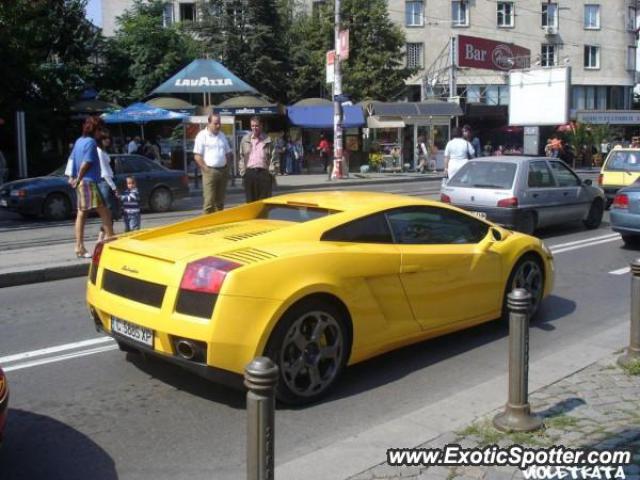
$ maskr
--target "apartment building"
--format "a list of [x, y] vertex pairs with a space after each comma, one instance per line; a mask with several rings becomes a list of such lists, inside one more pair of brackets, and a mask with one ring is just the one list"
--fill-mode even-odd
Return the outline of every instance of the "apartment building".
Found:
[[[116, 18], [124, 13], [127, 9], [131, 9], [134, 4], [134, 0], [101, 0], [102, 30], [104, 36], [113, 36], [117, 27], [116, 22]], [[165, 26], [180, 21], [194, 21], [197, 17], [197, 1], [186, 1], [175, 0], [164, 3], [163, 17]]]

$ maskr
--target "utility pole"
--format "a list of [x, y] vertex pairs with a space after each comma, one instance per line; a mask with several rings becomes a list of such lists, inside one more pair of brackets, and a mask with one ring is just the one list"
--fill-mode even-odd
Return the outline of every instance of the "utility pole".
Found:
[[340, 34], [341, 18], [340, 14], [341, 4], [340, 0], [335, 0], [334, 13], [334, 27], [335, 31], [334, 38], [335, 52], [333, 94], [334, 108], [334, 159], [332, 171], [330, 175], [330, 179], [335, 179], [342, 178], [344, 162], [342, 158], [343, 152], [343, 111], [341, 102], [342, 92], [342, 83], [340, 61]]

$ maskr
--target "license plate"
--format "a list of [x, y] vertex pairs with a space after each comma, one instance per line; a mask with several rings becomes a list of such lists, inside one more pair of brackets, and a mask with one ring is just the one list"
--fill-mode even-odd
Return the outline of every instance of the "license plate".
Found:
[[485, 212], [471, 211], [470, 212], [471, 214], [477, 217], [482, 219], [486, 219], [487, 218], [487, 214]]
[[5, 207], [9, 206], [8, 205], [8, 203], [6, 199], [0, 199], [0, 206]]
[[111, 319], [111, 328], [112, 332], [126, 337], [151, 347], [153, 347], [153, 341], [154, 337], [153, 330], [146, 328], [112, 316]]

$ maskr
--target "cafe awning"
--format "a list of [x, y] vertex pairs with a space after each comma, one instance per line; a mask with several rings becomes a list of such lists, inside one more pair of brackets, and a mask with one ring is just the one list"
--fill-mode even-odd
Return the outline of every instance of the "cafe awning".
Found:
[[146, 104], [163, 109], [181, 113], [189, 115], [195, 113], [196, 106], [182, 99], [174, 97], [156, 97], [145, 102]]
[[240, 115], [276, 115], [280, 112], [279, 105], [272, 103], [264, 98], [252, 96], [244, 95], [230, 98], [213, 107], [213, 111], [222, 115], [227, 115], [231, 116]]
[[376, 128], [380, 129], [389, 128], [404, 128], [406, 124], [401, 117], [387, 117], [371, 116], [367, 118], [367, 128]]
[[[334, 124], [334, 111], [332, 105], [317, 105], [315, 106], [293, 106], [287, 107], [287, 114], [290, 121], [293, 125], [305, 128], [332, 128]], [[357, 128], [365, 125], [365, 121], [362, 109], [358, 106], [344, 106], [343, 111], [344, 119], [343, 124], [344, 128]]]

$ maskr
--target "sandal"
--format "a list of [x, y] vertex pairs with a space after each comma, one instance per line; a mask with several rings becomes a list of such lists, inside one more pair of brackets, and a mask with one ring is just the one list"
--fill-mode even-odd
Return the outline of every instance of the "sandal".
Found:
[[81, 249], [83, 250], [77, 250], [75, 251], [77, 259], [78, 258], [88, 259], [92, 258], [92, 255], [85, 249]]

